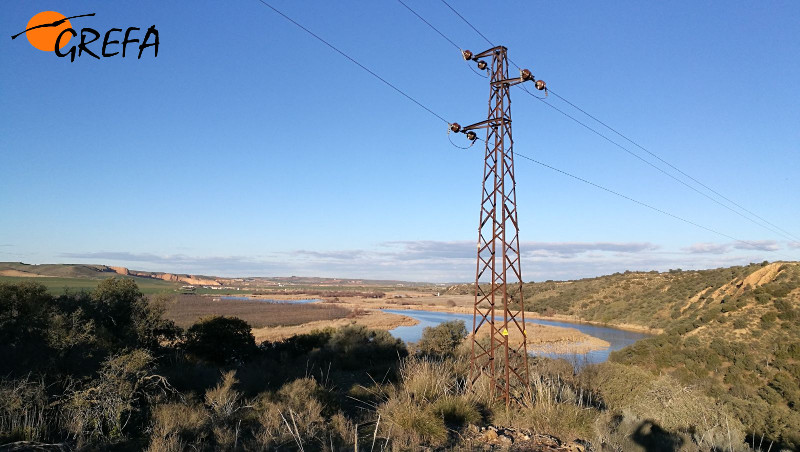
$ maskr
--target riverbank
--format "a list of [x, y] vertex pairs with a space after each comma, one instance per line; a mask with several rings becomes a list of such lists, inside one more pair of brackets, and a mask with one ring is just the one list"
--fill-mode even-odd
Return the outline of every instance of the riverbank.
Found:
[[387, 313], [376, 310], [369, 310], [357, 309], [351, 315], [345, 318], [307, 322], [299, 325], [256, 328], [251, 330], [257, 342], [268, 341], [272, 342], [279, 341], [301, 334], [326, 328], [337, 328], [353, 324], [362, 325], [371, 329], [391, 330], [401, 326], [413, 326], [419, 323], [416, 319], [403, 315]]
[[[608, 349], [611, 344], [607, 341], [581, 332], [576, 329], [546, 325], [537, 324], [526, 322], [525, 331], [525, 337], [527, 341], [527, 349], [529, 353], [568, 354], [583, 354], [598, 350]], [[509, 347], [516, 348], [521, 345], [523, 336], [516, 327], [510, 327], [508, 334]], [[482, 327], [478, 335], [479, 339], [483, 337], [488, 337], [490, 333], [489, 327]]]
[[[350, 308], [422, 310], [429, 311], [463, 314], [473, 314], [474, 296], [470, 295], [441, 295], [423, 294], [416, 292], [398, 292], [386, 293], [384, 298], [346, 297], [323, 298], [323, 302], [337, 304]], [[528, 319], [533, 319], [571, 323], [579, 325], [591, 325], [612, 328], [626, 331], [654, 335], [661, 334], [664, 330], [633, 324], [618, 324], [584, 320], [574, 316], [557, 314], [549, 316], [544, 316], [534, 311], [526, 311], [524, 316]], [[270, 295], [263, 298], [277, 297], [277, 295]]]
[[[252, 330], [258, 341], [273, 341], [282, 340], [292, 336], [327, 327], [337, 327], [353, 323], [370, 328], [392, 330], [398, 327], [417, 326], [417, 320], [400, 312], [389, 313], [380, 310], [385, 309], [408, 311], [410, 316], [415, 311], [436, 312], [450, 314], [471, 315], [473, 299], [469, 296], [454, 296], [444, 297], [404, 292], [387, 294], [381, 298], [352, 296], [344, 297], [327, 297], [316, 303], [350, 309], [356, 314], [344, 319], [339, 319], [332, 321], [308, 322], [300, 325], [259, 328]], [[583, 354], [609, 348], [610, 342], [568, 327], [536, 324], [529, 323], [527, 327], [528, 350], [533, 353], [564, 354]], [[279, 294], [271, 294], [249, 297], [254, 299], [269, 300], [281, 299], [291, 301], [310, 298], [309, 294], [294, 294], [283, 296]], [[526, 312], [526, 318], [530, 319], [557, 320], [551, 317], [544, 318], [535, 314]], [[512, 343], [518, 344], [522, 341], [512, 333], [510, 339]], [[488, 329], [482, 328], [483, 334], [488, 334]]]

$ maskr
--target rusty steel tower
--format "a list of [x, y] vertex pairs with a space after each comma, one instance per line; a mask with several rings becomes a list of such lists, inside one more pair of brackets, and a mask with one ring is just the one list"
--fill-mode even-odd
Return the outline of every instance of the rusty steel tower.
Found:
[[483, 377], [493, 396], [504, 401], [507, 406], [521, 395], [523, 389], [529, 385], [528, 370], [527, 338], [523, 301], [518, 218], [517, 214], [511, 112], [510, 88], [514, 85], [532, 80], [538, 90], [546, 90], [544, 81], [536, 81], [529, 70], [521, 69], [519, 77], [509, 79], [506, 47], [498, 46], [474, 55], [468, 50], [463, 51], [464, 59], [475, 62], [480, 70], [488, 71], [490, 83], [488, 116], [486, 120], [464, 127], [456, 123], [450, 125], [451, 132], [464, 132], [473, 143], [478, 138], [475, 130], [486, 129], [485, 159], [477, 247], [477, 260], [472, 337], [470, 384], [475, 385]]

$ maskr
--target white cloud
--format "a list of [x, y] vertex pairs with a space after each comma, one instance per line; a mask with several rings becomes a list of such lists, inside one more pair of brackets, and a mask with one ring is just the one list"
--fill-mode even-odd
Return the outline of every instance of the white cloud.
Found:
[[741, 241], [733, 243], [733, 247], [737, 249], [744, 250], [774, 251], [779, 250], [780, 248], [777, 242], [773, 240], [757, 240], [755, 241]]
[[[120, 251], [110, 251], [61, 254], [61, 258], [88, 263], [120, 265], [139, 270], [226, 276], [310, 276], [439, 282], [468, 282], [474, 280], [476, 261], [476, 242], [467, 240], [459, 241], [418, 240], [383, 242], [372, 248], [341, 250], [300, 250], [268, 253], [257, 256], [193, 256], [186, 254], [161, 255], [152, 253], [135, 253]], [[574, 279], [628, 271], [667, 270], [671, 268], [699, 269], [729, 266], [774, 259], [772, 252], [779, 248], [775, 241], [763, 240], [743, 243], [696, 243], [678, 250], [666, 250], [650, 242], [523, 242], [521, 248], [523, 277], [525, 281], [553, 279]]]
[[702, 243], [695, 243], [690, 246], [682, 249], [691, 254], [723, 254], [728, 252], [731, 248], [730, 244]]

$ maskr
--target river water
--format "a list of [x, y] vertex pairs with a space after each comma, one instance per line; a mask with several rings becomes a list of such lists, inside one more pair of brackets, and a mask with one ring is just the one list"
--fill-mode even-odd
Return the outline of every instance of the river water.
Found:
[[[535, 355], [556, 358], [565, 358], [578, 367], [584, 364], [591, 364], [600, 363], [608, 360], [610, 352], [619, 350], [651, 335], [594, 325], [535, 319], [526, 319], [527, 322], [543, 325], [572, 328], [610, 343], [610, 347], [581, 354], [535, 353]], [[473, 318], [472, 314], [466, 314], [412, 310], [404, 310], [384, 309], [385, 312], [403, 315], [414, 318], [420, 322], [416, 325], [398, 327], [390, 331], [392, 335], [406, 342], [416, 342], [420, 340], [424, 328], [436, 326], [445, 321], [458, 320], [464, 320], [468, 330], [472, 327]]]

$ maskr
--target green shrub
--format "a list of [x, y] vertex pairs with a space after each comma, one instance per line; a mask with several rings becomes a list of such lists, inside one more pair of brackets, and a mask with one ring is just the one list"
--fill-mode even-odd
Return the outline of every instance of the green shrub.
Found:
[[748, 322], [745, 318], [741, 317], [735, 320], [733, 324], [734, 329], [743, 329], [747, 327], [748, 326]]
[[332, 353], [340, 366], [351, 369], [357, 368], [362, 369], [372, 366], [395, 361], [399, 358], [407, 355], [405, 344], [399, 339], [395, 338], [385, 330], [371, 330], [362, 325], [355, 324], [343, 327], [333, 332], [325, 348], [327, 352]]
[[762, 315], [760, 319], [761, 321], [762, 327], [768, 327], [775, 323], [774, 322], [777, 318], [777, 313], [774, 311], [768, 311]]
[[421, 339], [418, 344], [419, 350], [423, 355], [438, 357], [442, 357], [453, 356], [460, 344], [467, 335], [467, 330], [464, 321], [460, 320], [455, 320], [442, 323], [434, 327], [428, 327], [424, 328]]
[[188, 329], [185, 345], [187, 351], [197, 357], [218, 365], [232, 364], [242, 362], [253, 354], [256, 350], [255, 340], [250, 327], [245, 321], [235, 317], [214, 316], [202, 319]]
[[101, 338], [109, 341], [116, 346], [137, 346], [151, 349], [157, 347], [162, 339], [172, 339], [177, 335], [177, 329], [172, 321], [163, 319], [164, 305], [156, 302], [151, 303], [142, 293], [133, 279], [121, 278], [110, 278], [101, 282], [92, 293], [94, 320], [99, 334]]
[[788, 404], [792, 408], [800, 408], [800, 387], [798, 387], [798, 382], [790, 375], [786, 372], [780, 371], [782, 372], [777, 372], [769, 383], [769, 386], [778, 392]]

